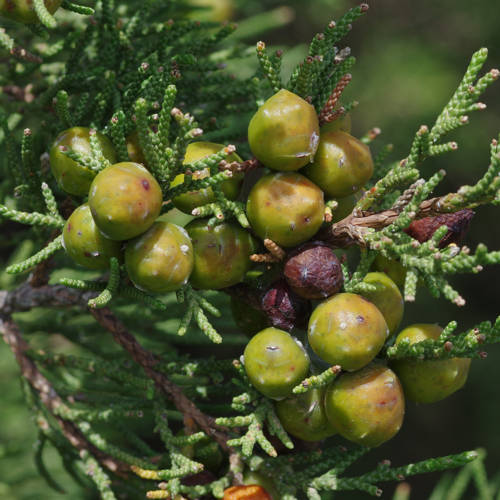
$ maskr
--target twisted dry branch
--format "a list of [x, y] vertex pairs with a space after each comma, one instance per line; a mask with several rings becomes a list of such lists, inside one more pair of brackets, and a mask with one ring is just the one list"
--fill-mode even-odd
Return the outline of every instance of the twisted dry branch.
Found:
[[22, 375], [38, 393], [41, 401], [53, 416], [60, 426], [63, 433], [68, 440], [77, 450], [90, 452], [99, 462], [110, 470], [119, 475], [123, 475], [130, 470], [128, 465], [104, 453], [89, 443], [73, 423], [58, 416], [56, 416], [58, 407], [65, 405], [63, 401], [43, 374], [42, 375], [33, 361], [27, 354], [29, 346], [22, 336], [21, 332], [16, 324], [10, 316], [2, 314], [0, 317], [0, 330], [6, 343], [11, 349], [20, 368]]
[[[216, 424], [214, 418], [201, 412], [193, 402], [185, 396], [180, 388], [169, 380], [167, 376], [154, 369], [161, 361], [151, 352], [145, 349], [125, 327], [121, 321], [107, 308], [90, 310], [98, 323], [111, 333], [115, 341], [125, 349], [155, 383], [158, 389], [166, 395], [183, 414], [193, 419], [196, 423], [207, 435], [212, 437], [226, 452], [231, 454], [235, 452], [227, 443], [229, 437], [225, 434], [224, 429]], [[0, 314], [4, 317], [8, 317], [15, 312], [27, 311], [36, 307], [62, 307], [85, 306], [90, 298], [95, 297], [95, 292], [82, 291], [67, 288], [61, 285], [47, 285], [35, 288], [28, 283], [24, 283], [19, 287], [11, 291], [0, 291]], [[22, 347], [17, 347], [13, 350], [24, 374], [23, 364], [29, 365], [28, 375], [37, 369], [33, 362], [24, 354], [28, 348], [27, 344], [23, 341]], [[16, 340], [16, 346], [21, 344]], [[18, 356], [18, 352], [23, 354]]]

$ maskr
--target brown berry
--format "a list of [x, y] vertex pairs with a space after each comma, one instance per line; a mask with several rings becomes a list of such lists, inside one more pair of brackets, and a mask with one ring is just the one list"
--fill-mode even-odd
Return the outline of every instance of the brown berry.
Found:
[[295, 327], [304, 328], [307, 324], [307, 320], [310, 313], [310, 303], [299, 297], [289, 288], [284, 280], [279, 280], [272, 285], [265, 293], [262, 298], [261, 305], [262, 309], [267, 315], [272, 325], [278, 328], [289, 331]]
[[467, 208], [457, 212], [428, 217], [413, 221], [405, 231], [410, 236], [422, 243], [429, 240], [438, 228], [445, 224], [448, 228], [448, 232], [439, 242], [439, 248], [443, 248], [452, 243], [460, 244], [464, 238], [475, 212]]
[[330, 296], [340, 291], [344, 280], [341, 265], [339, 260], [331, 248], [319, 242], [313, 242], [301, 246], [291, 253], [286, 262], [284, 268], [284, 273], [287, 283], [296, 294], [307, 299], [315, 299], [319, 300]]

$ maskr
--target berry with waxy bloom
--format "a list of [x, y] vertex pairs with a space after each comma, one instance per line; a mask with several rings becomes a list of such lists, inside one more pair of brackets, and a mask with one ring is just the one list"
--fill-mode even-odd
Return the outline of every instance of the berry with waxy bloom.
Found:
[[254, 185], [249, 194], [247, 202], [247, 215], [253, 230], [262, 239], [270, 239], [281, 246], [292, 247], [308, 240], [317, 232], [323, 222], [325, 209], [323, 192], [312, 182], [302, 175], [294, 172], [271, 173], [263, 177]]
[[281, 171], [295, 171], [306, 165], [312, 161], [317, 150], [319, 135], [319, 124], [317, 115], [313, 106], [300, 97], [283, 88], [271, 97], [262, 105], [251, 119], [248, 129], [248, 141], [253, 154], [268, 168]]
[[[187, 214], [191, 214], [194, 208], [215, 202], [215, 195], [211, 187], [187, 192], [174, 197], [172, 201], [175, 207]], [[224, 148], [224, 145], [208, 142], [195, 142], [189, 144], [186, 150], [183, 164], [188, 164], [207, 157], [220, 151]], [[225, 196], [230, 200], [236, 199], [240, 190], [244, 175], [241, 173], [233, 173], [233, 176], [221, 182], [220, 186]], [[200, 180], [209, 176], [209, 172], [206, 167], [205, 169], [193, 172], [192, 177], [193, 180]], [[171, 183], [171, 188], [183, 183], [185, 176], [184, 174], [178, 174]], [[231, 153], [226, 160], [228, 162], [240, 162], [243, 160], [235, 153]]]
[[89, 269], [96, 269], [103, 270], [109, 267], [111, 257], [121, 258], [121, 243], [116, 241], [111, 240], [102, 235], [94, 221], [88, 204], [84, 204], [77, 208], [67, 220], [63, 230], [63, 245], [66, 252], [73, 261]]
[[379, 352], [388, 336], [389, 331], [385, 320], [382, 314], [375, 305], [360, 295], [349, 293], [339, 293], [319, 304], [313, 312], [309, 320], [308, 337], [310, 346], [319, 357], [333, 365], [340, 365], [344, 370], [351, 371], [357, 370], [368, 364]]
[[[465, 383], [467, 379], [471, 361], [469, 358], [449, 358], [451, 359], [433, 360], [401, 359], [392, 361], [391, 365], [400, 379], [407, 398], [418, 403], [430, 403], [442, 400], [460, 389]], [[411, 345], [428, 339], [437, 340], [442, 332], [442, 328], [434, 324], [414, 324], [401, 331], [396, 338], [396, 345], [407, 340]]]
[[106, 168], [97, 175], [91, 185], [88, 202], [94, 219], [101, 232], [108, 238], [118, 240], [125, 240], [130, 239], [146, 231], [153, 223], [160, 213], [162, 202], [162, 194], [160, 186], [156, 180], [142, 165], [131, 162], [121, 162]]
[[[96, 175], [95, 171], [85, 167], [69, 157], [63, 152], [67, 150], [72, 150], [82, 155], [87, 156], [91, 156], [90, 133], [91, 129], [83, 127], [73, 127], [60, 133], [55, 140], [50, 149], [50, 162], [51, 170], [55, 178], [62, 189], [68, 193], [79, 196], [87, 196], [91, 184]], [[107, 137], [100, 133], [96, 132], [97, 139], [101, 148], [104, 157], [112, 164], [116, 162], [116, 154], [113, 146], [111, 142]]]
[[259, 392], [270, 398], [283, 398], [291, 394], [294, 387], [307, 375], [309, 368], [309, 359], [303, 347], [288, 333], [275, 327], [270, 327], [263, 330], [254, 336], [248, 343], [244, 352], [244, 367], [250, 381]]
[[125, 251], [125, 264], [129, 277], [136, 287], [149, 293], [165, 293], [178, 289], [186, 283], [192, 271], [194, 262], [193, 249], [190, 239], [185, 229], [172, 223], [159, 221], [153, 224], [146, 232], [128, 242]]
[[368, 284], [376, 286], [376, 290], [372, 291], [364, 291], [360, 293], [367, 299], [375, 304], [380, 311], [384, 316], [388, 327], [391, 334], [395, 332], [399, 325], [403, 316], [404, 308], [404, 301], [400, 291], [396, 284], [385, 273], [375, 272], [371, 272], [366, 275], [363, 281]]
[[321, 133], [319, 146], [313, 163], [309, 165], [303, 170], [304, 174], [322, 189], [327, 196], [335, 198], [340, 198], [348, 196], [360, 190], [373, 174], [373, 162], [369, 147], [358, 139], [345, 132], [339, 131]]
[[403, 390], [397, 376], [393, 371], [381, 364], [373, 363], [358, 371], [343, 374], [331, 383], [325, 394], [325, 412], [330, 422], [343, 437], [358, 444], [369, 447], [376, 447], [393, 437], [399, 430], [403, 421], [405, 406]]
[[296, 437], [308, 441], [319, 441], [328, 437], [336, 433], [337, 431], [327, 418], [324, 409], [324, 388], [310, 390], [305, 393], [291, 396], [285, 399], [276, 402], [275, 406], [277, 415], [281, 423], [286, 431]]
[[219, 289], [231, 286], [242, 281], [246, 273], [250, 268], [251, 262], [249, 258], [257, 249], [257, 243], [250, 233], [237, 224], [225, 222], [214, 226], [210, 226], [207, 219], [199, 219], [191, 222], [185, 227], [193, 243], [194, 255], [194, 268], [190, 280], [194, 287], [202, 289]]

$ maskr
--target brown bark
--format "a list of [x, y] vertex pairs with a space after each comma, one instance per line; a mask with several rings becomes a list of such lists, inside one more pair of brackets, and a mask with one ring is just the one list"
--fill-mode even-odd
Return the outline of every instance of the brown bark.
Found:
[[77, 450], [81, 451], [85, 450], [89, 452], [102, 464], [115, 473], [123, 475], [130, 470], [128, 465], [104, 453], [89, 443], [86, 439], [73, 423], [64, 419], [57, 415], [57, 410], [65, 404], [45, 376], [41, 374], [36, 365], [27, 354], [29, 346], [23, 338], [21, 333], [18, 327], [9, 316], [4, 316], [0, 318], [0, 329], [5, 341], [12, 351], [19, 366], [22, 375], [38, 393], [41, 401], [53, 416], [60, 426], [63, 433], [68, 440]]

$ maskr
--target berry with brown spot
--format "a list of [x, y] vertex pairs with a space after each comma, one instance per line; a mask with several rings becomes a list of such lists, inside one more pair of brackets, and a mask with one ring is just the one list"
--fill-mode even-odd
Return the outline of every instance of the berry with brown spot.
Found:
[[88, 201], [94, 220], [101, 231], [106, 237], [116, 240], [128, 240], [146, 231], [153, 223], [160, 213], [162, 202], [162, 194], [160, 186], [153, 176], [141, 165], [133, 162], [122, 162], [111, 166], [103, 170], [95, 177], [90, 188]]
[[313, 312], [309, 320], [308, 335], [309, 344], [315, 353], [322, 359], [332, 365], [340, 365], [344, 370], [351, 371], [357, 370], [368, 364], [379, 352], [388, 336], [389, 331], [384, 317], [377, 307], [360, 295], [349, 293], [339, 293], [319, 304]]
[[284, 247], [293, 247], [310, 239], [318, 230], [323, 222], [325, 206], [323, 193], [319, 187], [302, 175], [294, 172], [272, 173], [263, 177], [254, 185], [249, 194], [247, 202], [247, 215], [253, 230], [263, 240], [267, 238]]
[[373, 363], [356, 372], [343, 374], [328, 387], [325, 396], [325, 412], [330, 422], [344, 438], [363, 446], [376, 447], [393, 437], [400, 430], [404, 417], [405, 403], [403, 390], [396, 374], [391, 370], [381, 364]]

